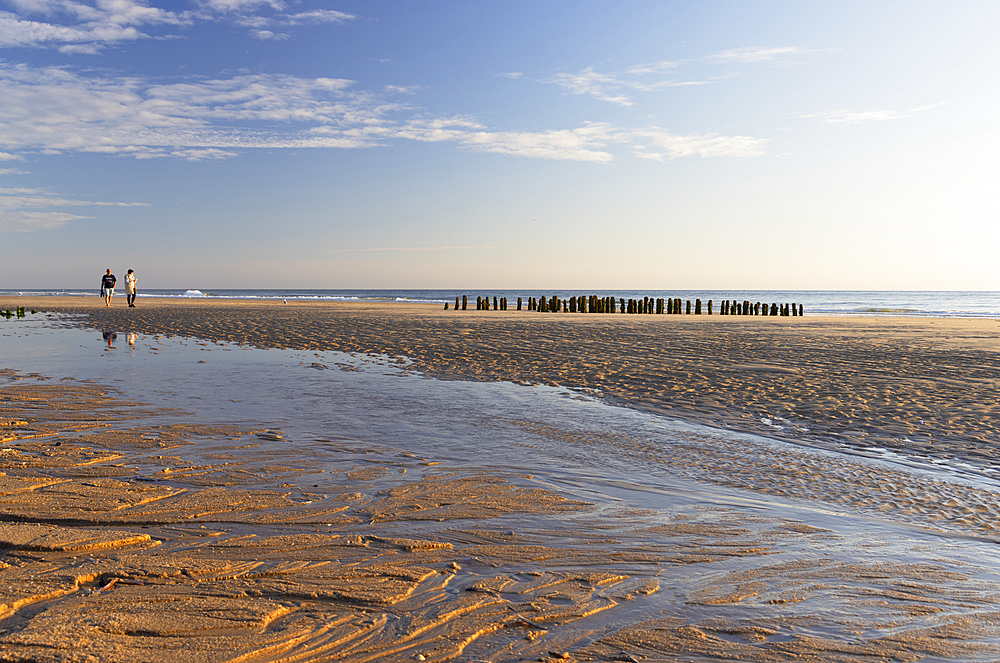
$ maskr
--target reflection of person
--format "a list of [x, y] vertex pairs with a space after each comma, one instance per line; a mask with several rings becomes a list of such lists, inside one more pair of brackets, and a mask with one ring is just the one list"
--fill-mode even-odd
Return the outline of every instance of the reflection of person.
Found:
[[126, 291], [128, 307], [135, 307], [134, 303], [136, 295], [136, 278], [132, 269], [129, 269], [126, 276]]
[[130, 346], [134, 347], [137, 340], [137, 335], [134, 333], [131, 333], [127, 334], [127, 341]]
[[117, 337], [117, 333], [114, 331], [105, 331], [101, 333], [106, 343], [107, 341], [108, 348], [114, 349], [113, 342]]
[[105, 275], [102, 278], [101, 284], [102, 292], [105, 298], [107, 307], [110, 307], [110, 303], [116, 283], [116, 278], [112, 273], [110, 268], [108, 268]]

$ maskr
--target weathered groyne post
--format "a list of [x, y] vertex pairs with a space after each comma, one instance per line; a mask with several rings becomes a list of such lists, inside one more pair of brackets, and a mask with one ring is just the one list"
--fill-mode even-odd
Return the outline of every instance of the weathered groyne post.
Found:
[[455, 309], [456, 311], [459, 310], [460, 302], [460, 298], [456, 296], [455, 303]]
[[712, 300], [708, 300], [707, 305], [707, 314], [712, 316], [713, 312], [713, 302]]
[[517, 309], [515, 310], [521, 311], [522, 309], [522, 297], [518, 297], [517, 300]]
[[462, 309], [464, 312], [467, 308], [467, 296], [463, 294], [462, 299]]
[[701, 315], [702, 311], [702, 303], [700, 299], [696, 298], [695, 303], [695, 314], [697, 315]]

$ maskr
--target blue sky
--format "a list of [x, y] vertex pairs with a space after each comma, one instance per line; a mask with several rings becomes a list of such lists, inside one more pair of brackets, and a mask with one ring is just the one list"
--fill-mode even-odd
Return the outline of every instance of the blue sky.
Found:
[[0, 288], [92, 287], [104, 269], [135, 269], [145, 288], [219, 288], [1000, 289], [994, 248], [1000, 245], [998, 94], [1000, 2], [841, 2], [555, 2], [537, 3], [257, 1], [0, 0]]

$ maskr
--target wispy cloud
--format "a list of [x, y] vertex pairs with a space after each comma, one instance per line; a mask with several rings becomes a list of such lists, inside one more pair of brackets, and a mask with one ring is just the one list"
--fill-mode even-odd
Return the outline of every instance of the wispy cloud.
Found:
[[331, 24], [339, 24], [357, 18], [355, 15], [333, 10], [322, 9], [286, 15], [281, 18], [287, 25]]
[[284, 29], [297, 26], [344, 23], [355, 18], [352, 14], [326, 9], [289, 12], [286, 3], [269, 0], [205, 0], [184, 11], [170, 11], [133, 0], [5, 0], [14, 11], [0, 11], [0, 47], [56, 48], [65, 53], [98, 54], [106, 47], [120, 43], [165, 36], [151, 32], [159, 26], [167, 26], [175, 30], [200, 21], [231, 21], [248, 29], [250, 35], [260, 39], [279, 40], [291, 37]]
[[675, 70], [682, 64], [680, 62], [672, 61], [660, 61], [654, 63], [630, 66], [626, 69], [626, 73], [636, 75], [662, 73]]
[[0, 46], [33, 47], [55, 47], [65, 52], [82, 53], [96, 53], [108, 45], [150, 37], [142, 28], [157, 25], [179, 26], [189, 21], [192, 14], [171, 12], [130, 0], [98, 0], [88, 3], [69, 0], [7, 0], [16, 12], [0, 11]]
[[45, 190], [26, 188], [0, 188], [0, 232], [25, 232], [57, 228], [78, 220], [93, 218], [61, 210], [60, 208], [71, 208], [91, 206], [141, 206], [143, 203], [131, 203], [84, 201], [61, 198]]
[[560, 72], [553, 76], [551, 81], [565, 90], [573, 94], [589, 95], [600, 100], [623, 106], [631, 106], [635, 103], [623, 94], [617, 94], [616, 92], [627, 85], [622, 79], [614, 75], [602, 74], [595, 71], [594, 67], [587, 67], [583, 71], [575, 73]]
[[496, 76], [510, 79], [515, 80], [519, 79], [523, 77], [523, 72], [504, 72], [496, 74]]
[[393, 100], [393, 95], [417, 93], [417, 87], [389, 86], [380, 91], [358, 91], [353, 80], [326, 78], [305, 78], [286, 75], [247, 75], [221, 79], [188, 79], [173, 83], [153, 82], [136, 77], [110, 78], [77, 74], [62, 68], [41, 68], [0, 64], [0, 158], [12, 160], [31, 152], [93, 152], [147, 158], [222, 159], [252, 148], [362, 148], [408, 141], [453, 143], [462, 149], [532, 158], [611, 162], [616, 147], [629, 146], [637, 156], [664, 161], [687, 156], [756, 156], [763, 148], [763, 140], [743, 136], [677, 135], [657, 127], [624, 128], [605, 123], [585, 123], [579, 127], [521, 131], [496, 130], [468, 116], [427, 116], [421, 109]]
[[392, 85], [386, 85], [384, 89], [390, 93], [394, 93], [412, 95], [423, 89], [423, 86], [417, 85], [406, 86]]
[[761, 156], [764, 152], [768, 140], [746, 136], [722, 136], [715, 134], [689, 135], [678, 135], [657, 127], [635, 130], [629, 134], [629, 140], [632, 145], [635, 156], [663, 162], [683, 157], [698, 156], [707, 158], [716, 157], [735, 157], [739, 158]]
[[804, 54], [810, 52], [808, 49], [792, 46], [782, 47], [746, 47], [731, 49], [719, 52], [709, 56], [709, 60], [721, 63], [760, 63], [773, 61], [791, 56]]
[[916, 107], [908, 110], [879, 110], [857, 111], [846, 109], [829, 110], [800, 115], [799, 119], [817, 119], [828, 124], [855, 124], [896, 120], [915, 116], [944, 105], [944, 102]]
[[650, 80], [650, 76], [661, 74], [676, 67], [677, 63], [661, 62], [648, 65], [640, 65], [628, 68], [624, 72], [600, 73], [593, 67], [588, 67], [578, 73], [559, 72], [545, 82], [553, 83], [573, 94], [588, 95], [600, 100], [626, 107], [634, 106], [636, 102], [624, 92], [631, 91], [649, 92], [674, 87], [708, 84], [708, 81], [685, 81], [674, 78], [666, 79], [659, 78]]

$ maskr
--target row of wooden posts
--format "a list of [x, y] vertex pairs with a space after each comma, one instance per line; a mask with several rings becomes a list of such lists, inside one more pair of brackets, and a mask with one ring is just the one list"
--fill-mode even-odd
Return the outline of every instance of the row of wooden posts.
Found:
[[[577, 296], [561, 299], [557, 296], [536, 298], [532, 297], [527, 298], [527, 310], [541, 312], [653, 314], [690, 314], [701, 315], [703, 311], [702, 299], [695, 299], [693, 306], [690, 300], [684, 302], [679, 298], [657, 298], [629, 299], [591, 296]], [[804, 316], [803, 304], [784, 304], [729, 300], [724, 300], [720, 305], [718, 315], [781, 316]], [[477, 296], [476, 301], [476, 310], [491, 310], [490, 296]], [[492, 301], [492, 310], [508, 310], [507, 298], [493, 296]], [[464, 295], [455, 299], [455, 310], [468, 310], [468, 297]], [[708, 300], [705, 310], [708, 315], [713, 315], [713, 300]], [[518, 296], [516, 310], [523, 310], [523, 299]], [[450, 305], [446, 303], [444, 307], [447, 311]]]

